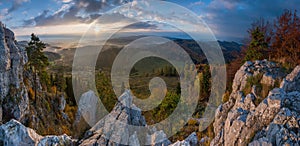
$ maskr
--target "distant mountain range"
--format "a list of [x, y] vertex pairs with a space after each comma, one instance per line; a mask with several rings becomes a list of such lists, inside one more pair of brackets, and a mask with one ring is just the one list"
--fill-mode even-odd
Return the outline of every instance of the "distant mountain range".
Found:
[[[114, 38], [107, 41], [100, 54], [98, 59], [97, 66], [103, 68], [110, 68], [115, 58], [125, 45], [130, 43], [135, 40], [142, 38], [147, 36], [131, 36], [129, 37], [124, 37]], [[204, 64], [208, 62], [205, 55], [200, 47], [194, 40], [190, 39], [172, 38], [170, 37], [166, 39], [171, 40], [177, 44], [185, 50], [191, 57], [193, 61], [197, 64]], [[74, 48], [66, 48], [60, 47], [55, 44], [48, 43], [45, 52], [50, 61], [56, 61], [64, 57], [63, 65], [71, 67], [73, 59], [76, 49]], [[241, 52], [241, 49], [243, 45], [236, 42], [218, 41], [223, 53], [226, 63], [230, 62], [238, 57]], [[21, 41], [17, 43], [23, 46], [26, 46], [27, 42], [25, 41]], [[82, 49], [90, 47], [98, 47], [94, 45], [86, 46], [79, 47]], [[158, 65], [159, 63], [153, 63]], [[158, 44], [153, 44], [156, 45]]]

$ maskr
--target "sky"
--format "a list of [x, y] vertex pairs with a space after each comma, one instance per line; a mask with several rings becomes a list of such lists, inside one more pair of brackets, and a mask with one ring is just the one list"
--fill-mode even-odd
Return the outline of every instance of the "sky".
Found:
[[[158, 21], [157, 23], [151, 22], [141, 22], [129, 27], [131, 32], [140, 32], [159, 31], [171, 32], [177, 31], [164, 23], [166, 19], [171, 19], [176, 22], [192, 26], [195, 22], [192, 20], [186, 20], [184, 14], [180, 17], [174, 17], [170, 12], [174, 13], [177, 11], [169, 7], [161, 7], [156, 9], [164, 10], [167, 16], [165, 17], [159, 17], [154, 10], [148, 10], [146, 14], [143, 9], [136, 9], [134, 16], [126, 15], [122, 13], [118, 13], [111, 15], [104, 15], [108, 11], [118, 6], [131, 2], [134, 2], [138, 0], [0, 0], [0, 20], [8, 27], [14, 31], [17, 36], [22, 36], [34, 33], [41, 35], [54, 35], [58, 36], [71, 35], [79, 35], [84, 33], [90, 27], [91, 23], [100, 19], [103, 24], [101, 28], [94, 28], [96, 32], [103, 29], [112, 29], [129, 21], [134, 17], [148, 17]], [[261, 18], [272, 21], [286, 9], [295, 10], [299, 10], [300, 0], [166, 0], [183, 7], [193, 12], [196, 16], [204, 21], [211, 30], [217, 39], [231, 41], [239, 41], [247, 36], [247, 30], [254, 20]]]

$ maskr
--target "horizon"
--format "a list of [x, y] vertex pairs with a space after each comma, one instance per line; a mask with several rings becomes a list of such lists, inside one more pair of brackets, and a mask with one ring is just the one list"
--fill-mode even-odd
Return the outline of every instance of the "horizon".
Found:
[[[59, 43], [62, 41], [66, 41], [77, 42], [84, 36], [80, 35], [46, 35], [48, 34], [43, 35], [39, 35], [34, 33], [36, 35], [44, 42], [46, 43], [50, 43], [50, 44], [55, 42]], [[173, 32], [175, 33], [171, 33], [153, 34], [147, 34], [143, 35], [127, 34], [123, 36], [112, 37], [111, 39], [120, 39], [129, 37], [148, 36], [154, 36], [167, 38], [172, 39], [193, 40], [192, 39], [191, 37], [181, 33], [179, 33]], [[20, 36], [16, 36], [16, 39], [18, 42], [23, 41], [29, 41], [31, 36], [29, 35], [24, 35]], [[243, 39], [237, 40], [233, 40], [217, 39], [217, 41], [226, 42], [234, 42], [240, 44], [244, 44]], [[90, 37], [92, 39], [89, 41], [103, 41], [103, 40], [98, 38], [94, 38]]]

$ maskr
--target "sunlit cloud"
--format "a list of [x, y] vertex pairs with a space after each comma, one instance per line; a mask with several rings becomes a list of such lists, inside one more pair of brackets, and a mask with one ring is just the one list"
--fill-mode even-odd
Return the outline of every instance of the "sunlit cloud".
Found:
[[66, 34], [72, 35], [81, 34], [85, 32], [89, 29], [90, 25], [88, 24], [74, 24], [72, 25], [66, 25], [48, 26], [41, 26], [33, 27], [19, 28], [13, 29], [16, 35], [22, 36], [23, 35], [28, 35], [32, 33], [35, 33], [39, 35], [55, 35], [59, 34], [64, 35], [68, 35]]

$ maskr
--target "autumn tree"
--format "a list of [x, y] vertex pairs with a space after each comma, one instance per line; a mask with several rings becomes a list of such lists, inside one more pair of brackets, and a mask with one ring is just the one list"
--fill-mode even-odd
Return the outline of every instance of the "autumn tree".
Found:
[[288, 63], [291, 67], [299, 63], [300, 53], [300, 21], [296, 11], [293, 12], [289, 10], [285, 10], [283, 14], [277, 18], [274, 24], [275, 31], [274, 38], [272, 45], [272, 48], [275, 49], [274, 58], [280, 58], [280, 60], [277, 60], [283, 63]]
[[36, 95], [37, 97], [37, 78], [38, 74], [43, 73], [43, 72], [49, 64], [48, 59], [43, 52], [43, 48], [44, 50], [46, 48], [46, 44], [42, 42], [39, 38], [39, 37], [34, 34], [31, 35], [31, 40], [26, 48], [26, 50], [28, 57], [28, 61], [27, 66], [34, 74], [34, 86], [35, 96], [35, 100], [37, 100]]

